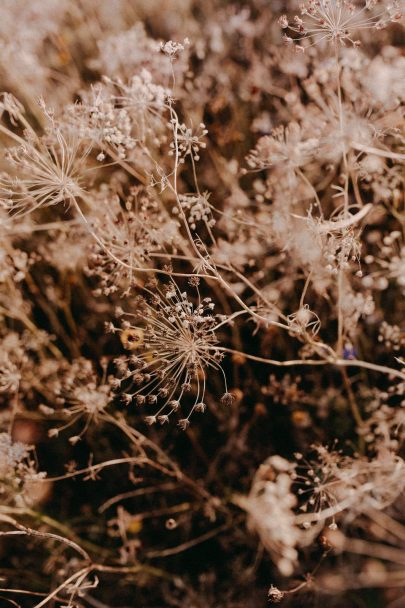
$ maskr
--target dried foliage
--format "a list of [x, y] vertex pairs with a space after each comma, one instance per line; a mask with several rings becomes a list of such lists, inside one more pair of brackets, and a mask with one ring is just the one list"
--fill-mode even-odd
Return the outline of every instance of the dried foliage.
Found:
[[0, 401], [0, 606], [61, 608], [260, 608], [272, 603], [306, 608], [327, 601], [331, 607], [365, 606], [397, 608], [405, 603], [404, 441], [405, 425], [405, 306], [405, 60], [403, 0], [248, 0], [173, 0], [2, 0], [0, 11]]

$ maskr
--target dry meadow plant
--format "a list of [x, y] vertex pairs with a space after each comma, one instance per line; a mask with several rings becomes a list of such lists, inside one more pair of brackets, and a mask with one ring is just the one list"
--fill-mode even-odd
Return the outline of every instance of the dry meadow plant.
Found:
[[261, 608], [271, 604], [306, 608], [326, 602], [332, 607], [400, 608], [405, 602], [404, 440], [405, 436], [405, 87], [404, 0], [205, 0], [2, 0], [0, 14], [0, 605], [21, 608]]

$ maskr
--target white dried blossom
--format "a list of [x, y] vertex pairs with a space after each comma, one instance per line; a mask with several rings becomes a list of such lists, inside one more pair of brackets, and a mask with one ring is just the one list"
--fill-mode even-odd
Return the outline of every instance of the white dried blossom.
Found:
[[247, 163], [250, 169], [258, 171], [279, 165], [284, 165], [289, 168], [298, 168], [308, 164], [318, 151], [320, 144], [319, 139], [315, 137], [305, 138], [299, 123], [291, 123], [286, 127], [281, 126], [272, 130], [271, 135], [266, 135], [259, 139], [255, 147], [250, 153], [247, 158]]
[[186, 213], [189, 224], [192, 229], [195, 230], [198, 222], [202, 221], [211, 229], [215, 224], [215, 220], [212, 216], [212, 210], [209, 201], [210, 193], [205, 192], [197, 195], [190, 194], [184, 195], [179, 195], [178, 199], [181, 206]]
[[280, 590], [276, 587], [272, 585], [271, 585], [268, 592], [268, 598], [270, 603], [280, 603], [283, 599], [285, 597], [285, 593]]
[[378, 338], [379, 342], [383, 342], [387, 348], [391, 348], [395, 351], [399, 351], [405, 347], [405, 332], [400, 329], [399, 325], [391, 325], [385, 321], [383, 321], [379, 329], [379, 334]]
[[183, 43], [176, 42], [171, 40], [161, 43], [160, 47], [163, 53], [168, 56], [172, 59], [175, 57], [188, 46], [191, 44], [188, 38], [184, 38]]
[[0, 355], [0, 393], [17, 393], [21, 379], [21, 375], [20, 371], [17, 366], [9, 357], [7, 352], [2, 352]]
[[299, 334], [304, 334], [309, 331], [314, 335], [318, 334], [321, 324], [320, 319], [316, 313], [310, 310], [309, 306], [305, 304], [296, 311], [288, 316], [288, 323], [291, 329]]
[[131, 28], [105, 37], [98, 42], [99, 50], [99, 56], [91, 62], [102, 73], [115, 79], [120, 78], [124, 81], [128, 80], [145, 68], [151, 72], [153, 76], [168, 83], [172, 73], [172, 67], [169, 58], [162, 53], [160, 42], [148, 36], [143, 23], [137, 22]]
[[385, 290], [392, 284], [397, 285], [401, 292], [405, 294], [405, 248], [402, 235], [400, 231], [394, 230], [378, 241], [379, 249], [376, 255], [366, 255], [365, 262], [370, 271], [364, 276], [363, 281], [364, 286], [380, 290]]
[[200, 149], [206, 148], [206, 143], [203, 139], [209, 131], [205, 127], [204, 123], [200, 123], [199, 127], [194, 130], [190, 127], [187, 127], [185, 123], [180, 124], [176, 118], [172, 118], [170, 125], [173, 130], [173, 140], [170, 144], [171, 151], [170, 149], [169, 155], [176, 155], [179, 163], [184, 163], [187, 156], [190, 156], [193, 161], [198, 161], [200, 157], [199, 153]]
[[278, 456], [273, 456], [266, 460], [260, 467], [256, 473], [248, 496], [238, 497], [238, 503], [248, 514], [248, 526], [255, 531], [281, 573], [285, 576], [291, 576], [296, 566], [298, 558], [297, 546], [301, 543], [302, 531], [296, 524], [294, 509], [297, 502], [296, 498], [292, 491], [292, 474], [295, 465]]
[[10, 504], [19, 507], [29, 506], [31, 502], [30, 491], [30, 483], [44, 478], [46, 474], [37, 472], [37, 465], [33, 455], [33, 448], [17, 441], [13, 441], [12, 437], [7, 433], [0, 433], [0, 499], [3, 504]]

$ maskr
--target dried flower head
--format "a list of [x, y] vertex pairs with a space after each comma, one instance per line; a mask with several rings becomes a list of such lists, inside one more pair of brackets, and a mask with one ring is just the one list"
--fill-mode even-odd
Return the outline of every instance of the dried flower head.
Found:
[[370, 512], [374, 509], [381, 510], [392, 504], [403, 491], [404, 487], [403, 475], [405, 463], [397, 454], [382, 447], [374, 458], [370, 459], [348, 456], [337, 450], [329, 450], [323, 446], [316, 446], [317, 458], [309, 462], [300, 459], [295, 479], [300, 485], [297, 494], [306, 499], [300, 508], [307, 515], [303, 516], [304, 525], [308, 526], [319, 521], [329, 521], [333, 528], [336, 526], [335, 519], [337, 515], [347, 511], [349, 517], [357, 514]]
[[92, 211], [89, 220], [91, 226], [98, 239], [93, 246], [94, 251], [89, 262], [88, 274], [97, 276], [100, 280], [100, 289], [106, 296], [120, 289], [126, 291], [134, 284], [137, 270], [146, 266], [151, 263], [154, 254], [175, 248], [178, 237], [178, 222], [170, 218], [151, 192], [142, 187], [132, 187], [126, 198], [125, 205], [121, 203], [119, 196], [106, 191], [101, 190], [98, 197], [98, 203]]
[[0, 433], [0, 495], [2, 504], [10, 504], [19, 507], [23, 507], [30, 504], [30, 483], [45, 478], [45, 473], [37, 473], [37, 464], [33, 456], [33, 448], [17, 441], [13, 441], [11, 437], [8, 433]]
[[203, 138], [207, 135], [208, 131], [203, 122], [194, 131], [192, 127], [187, 127], [185, 123], [180, 124], [176, 118], [172, 118], [170, 127], [173, 129], [173, 140], [170, 144], [171, 151], [170, 149], [169, 155], [176, 156], [179, 163], [184, 163], [188, 155], [193, 161], [198, 161], [200, 158], [199, 151], [207, 146]]
[[272, 585], [271, 585], [268, 592], [268, 598], [270, 603], [275, 603], [273, 604], [279, 603], [282, 601], [285, 596], [285, 593], [280, 590], [276, 587]]
[[222, 370], [220, 364], [223, 356], [216, 346], [217, 342], [215, 331], [217, 320], [213, 313], [214, 305], [211, 299], [197, 297], [197, 303], [193, 304], [186, 292], [181, 292], [176, 283], [172, 282], [164, 289], [158, 287], [146, 297], [139, 296], [135, 299], [136, 313], [123, 313], [120, 332], [124, 345], [134, 353], [130, 357], [118, 359], [117, 364], [121, 379], [121, 384], [127, 386], [126, 393], [130, 395], [136, 404], [154, 407], [155, 413], [147, 420], [152, 425], [156, 420], [163, 424], [175, 412], [179, 410], [181, 401], [190, 401], [191, 405], [188, 416], [179, 423], [183, 429], [188, 425], [191, 413], [205, 410], [204, 399], [206, 384], [206, 376], [209, 369]]
[[311, 161], [318, 149], [320, 144], [319, 139], [315, 137], [306, 138], [299, 124], [294, 122], [285, 127], [281, 126], [273, 129], [271, 135], [266, 135], [259, 139], [255, 147], [250, 153], [247, 158], [247, 163], [250, 169], [260, 171], [274, 166], [283, 165], [289, 168], [299, 168]]
[[250, 492], [247, 497], [239, 497], [238, 502], [241, 507], [247, 511], [249, 516], [248, 524], [259, 536], [261, 541], [272, 558], [280, 572], [285, 576], [291, 576], [294, 571], [298, 557], [297, 547], [301, 541], [302, 532], [296, 523], [294, 509], [296, 502], [296, 498], [292, 491], [292, 476], [294, 469], [293, 464], [278, 456], [273, 456], [263, 463], [255, 475]]
[[62, 410], [55, 410], [51, 408], [42, 408], [42, 412], [48, 415], [59, 414], [66, 418], [67, 422], [59, 427], [50, 428], [49, 436], [58, 436], [61, 431], [74, 426], [84, 417], [85, 424], [80, 432], [70, 437], [71, 443], [76, 443], [85, 433], [92, 423], [97, 424], [101, 416], [111, 402], [114, 396], [113, 389], [113, 383], [106, 376], [106, 368], [104, 364], [103, 377], [98, 377], [91, 362], [83, 358], [77, 360], [65, 371], [61, 380], [55, 391], [58, 405], [63, 406]]
[[[348, 43], [359, 47], [360, 41], [354, 38], [354, 34], [362, 30], [374, 29], [378, 30], [383, 28], [393, 21], [399, 21], [402, 16], [398, 0], [393, 0], [386, 5], [378, 0], [307, 0], [300, 5], [300, 16], [295, 16], [291, 23], [285, 14], [279, 20], [280, 26], [285, 30], [290, 30], [296, 34], [310, 39], [312, 44], [319, 43], [325, 40], [334, 44], [341, 45]], [[292, 43], [293, 39], [285, 34], [284, 39], [286, 43]]]
[[15, 136], [11, 131], [9, 136], [20, 141], [20, 146], [8, 150], [6, 155], [10, 168], [10, 174], [3, 173], [0, 177], [0, 203], [14, 215], [22, 215], [40, 208], [51, 206], [61, 203], [69, 205], [74, 197], [80, 197], [83, 192], [81, 181], [84, 163], [90, 151], [88, 146], [83, 148], [81, 140], [73, 133], [68, 131], [64, 132], [49, 115], [49, 131], [42, 137], [37, 136], [31, 128], [25, 132], [25, 139]]

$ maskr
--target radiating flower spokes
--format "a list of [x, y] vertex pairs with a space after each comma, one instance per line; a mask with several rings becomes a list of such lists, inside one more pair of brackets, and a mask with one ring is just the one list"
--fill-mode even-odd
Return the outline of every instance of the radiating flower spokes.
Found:
[[[307, 0], [300, 5], [301, 16], [295, 15], [291, 23], [285, 14], [279, 19], [279, 23], [284, 30], [291, 30], [294, 34], [311, 39], [311, 44], [316, 44], [325, 41], [340, 45], [351, 44], [356, 47], [360, 45], [360, 41], [353, 36], [359, 30], [380, 29], [385, 27], [391, 22], [400, 20], [402, 16], [399, 3], [395, 0], [385, 5], [378, 0]], [[285, 34], [284, 39], [287, 44], [292, 44], [294, 39]]]
[[146, 288], [146, 297], [139, 296], [136, 300], [137, 313], [118, 312], [122, 319], [121, 329], [110, 328], [114, 331], [119, 331], [124, 347], [134, 352], [131, 356], [119, 359], [117, 363], [121, 386], [125, 387], [127, 403], [133, 401], [139, 405], [152, 405], [159, 409], [145, 419], [150, 425], [156, 422], [165, 423], [173, 413], [179, 410], [181, 402], [188, 400], [186, 395], [190, 394], [191, 405], [187, 417], [178, 422], [183, 429], [188, 426], [191, 414], [195, 411], [205, 411], [204, 397], [206, 388], [207, 370], [213, 369], [223, 373], [220, 363], [224, 355], [216, 348], [217, 340], [215, 329], [217, 318], [213, 313], [214, 305], [210, 298], [201, 298], [197, 290], [197, 303], [193, 304], [186, 292], [182, 292], [175, 283], [171, 282], [165, 291], [155, 285], [153, 291]]
[[59, 433], [69, 428], [75, 427], [83, 418], [85, 422], [81, 432], [70, 437], [69, 441], [73, 444], [77, 443], [86, 432], [92, 423], [97, 424], [105, 410], [114, 398], [113, 387], [113, 378], [107, 377], [107, 365], [103, 365], [103, 376], [99, 379], [92, 364], [93, 363], [83, 358], [74, 361], [71, 366], [65, 373], [55, 391], [57, 403], [63, 407], [62, 411], [43, 405], [39, 408], [46, 415], [51, 417], [55, 414], [62, 415], [67, 421], [60, 426], [51, 428], [48, 433], [50, 437], [57, 437]]
[[90, 147], [84, 147], [79, 139], [71, 132], [64, 132], [57, 125], [53, 124], [52, 129], [42, 137], [37, 136], [31, 131], [26, 131], [24, 140], [10, 131], [10, 137], [19, 142], [19, 146], [11, 149], [7, 152], [6, 157], [15, 176], [3, 173], [0, 179], [0, 196], [2, 205], [8, 209], [13, 215], [23, 215], [39, 208], [51, 206], [61, 203], [69, 204], [73, 198], [78, 197], [83, 193], [82, 178], [85, 162], [90, 151]]
[[404, 470], [405, 464], [402, 458], [392, 451], [380, 446], [375, 456], [369, 459], [358, 455], [348, 456], [337, 450], [330, 450], [324, 446], [316, 446], [317, 458], [310, 461], [303, 460], [302, 455], [298, 455], [299, 464], [294, 475], [298, 487], [298, 494], [304, 499], [301, 506], [302, 513], [297, 520], [307, 528], [316, 523], [329, 521], [333, 529], [336, 525], [334, 517], [346, 511], [350, 517], [360, 514], [366, 514], [371, 510], [381, 510], [391, 505], [402, 492], [404, 488]]

